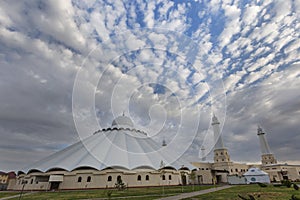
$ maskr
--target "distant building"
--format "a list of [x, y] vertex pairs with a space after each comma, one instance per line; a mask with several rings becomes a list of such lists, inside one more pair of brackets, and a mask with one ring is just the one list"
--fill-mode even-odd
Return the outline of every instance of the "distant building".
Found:
[[197, 167], [195, 183], [200, 184], [228, 183], [228, 176], [232, 176], [234, 175], [240, 177], [252, 167], [256, 167], [268, 173], [271, 181], [279, 181], [283, 180], [300, 181], [300, 165], [278, 164], [276, 159], [274, 155], [272, 154], [264, 133], [261, 127], [258, 127], [258, 132], [257, 134], [259, 138], [261, 149], [262, 154], [261, 159], [262, 164], [254, 165], [244, 163], [232, 162], [228, 151], [224, 146], [222, 138], [220, 134], [219, 122], [216, 116], [213, 116], [212, 120], [212, 124], [214, 132], [215, 142], [216, 144], [214, 150], [214, 163], [202, 162], [193, 162], [192, 164]]
[[0, 190], [6, 190], [8, 185], [9, 181], [15, 179], [16, 175], [14, 172], [8, 172], [10, 173], [1, 172], [0, 170]]
[[[231, 161], [230, 155], [228, 150], [225, 146], [220, 131], [220, 123], [215, 115], [212, 117], [212, 124], [215, 142], [213, 163], [205, 162], [205, 158], [200, 162], [195, 162], [189, 163], [181, 159], [174, 161], [169, 160], [172, 156], [173, 152], [166, 147], [167, 145], [164, 139], [162, 145], [155, 142], [145, 132], [135, 129], [132, 120], [124, 115], [115, 119], [112, 123], [111, 127], [97, 131], [92, 135], [81, 142], [76, 143], [38, 162], [18, 173], [17, 177], [9, 182], [8, 189], [15, 190], [19, 190], [23, 188], [26, 190], [52, 190], [75, 189], [108, 188], [114, 187], [117, 180], [121, 179], [127, 187], [138, 187], [172, 185], [184, 185], [193, 183], [198, 184], [213, 184], [233, 182], [238, 183], [245, 183], [250, 182], [242, 176], [251, 168], [255, 167], [267, 172], [271, 181], [280, 181], [286, 179], [294, 181], [300, 181], [300, 165], [278, 164], [274, 156], [271, 152], [262, 128], [258, 127], [258, 135], [261, 147], [262, 159], [262, 164], [252, 165], [241, 163]], [[167, 151], [160, 151], [163, 147]], [[203, 146], [200, 151], [205, 151]], [[193, 172], [195, 176], [190, 176]]]

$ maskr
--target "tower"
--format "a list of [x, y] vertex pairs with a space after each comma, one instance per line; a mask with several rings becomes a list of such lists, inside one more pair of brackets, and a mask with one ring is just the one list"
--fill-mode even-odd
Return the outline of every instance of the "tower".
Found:
[[201, 157], [202, 161], [206, 161], [205, 147], [203, 145], [201, 148]]
[[214, 161], [215, 163], [219, 163], [230, 162], [230, 157], [227, 148], [224, 147], [223, 141], [222, 137], [220, 133], [220, 123], [215, 115], [214, 115], [212, 119], [212, 123], [214, 135], [215, 146], [214, 149]]
[[266, 139], [265, 134], [262, 129], [262, 128], [258, 126], [257, 132], [258, 138], [259, 136], [261, 150], [262, 156], [261, 154], [262, 161], [262, 165], [275, 164], [277, 163], [277, 161], [272, 153], [271, 154], [270, 148], [268, 144]]

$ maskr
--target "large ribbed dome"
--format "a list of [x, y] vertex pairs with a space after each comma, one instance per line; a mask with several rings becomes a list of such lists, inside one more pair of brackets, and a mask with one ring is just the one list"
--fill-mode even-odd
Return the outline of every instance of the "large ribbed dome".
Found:
[[123, 115], [116, 118], [112, 123], [112, 127], [105, 128], [97, 131], [90, 136], [46, 158], [23, 169], [27, 173], [30, 169], [34, 169], [45, 172], [49, 170], [49, 169], [58, 168], [64, 169], [70, 171], [80, 167], [91, 167], [100, 170], [110, 167], [118, 166], [128, 169], [134, 169], [143, 166], [147, 166], [156, 169], [160, 169], [162, 161], [167, 166], [171, 166], [177, 169], [181, 168], [183, 165], [189, 168], [193, 168], [193, 166], [187, 162], [181, 159], [177, 160], [172, 157], [174, 153], [171, 149], [164, 147], [157, 143], [143, 131], [135, 129], [133, 123], [130, 118]]
[[121, 127], [133, 127], [133, 123], [131, 119], [128, 117], [124, 115], [120, 116], [113, 120], [112, 124], [113, 128], [114, 126]]

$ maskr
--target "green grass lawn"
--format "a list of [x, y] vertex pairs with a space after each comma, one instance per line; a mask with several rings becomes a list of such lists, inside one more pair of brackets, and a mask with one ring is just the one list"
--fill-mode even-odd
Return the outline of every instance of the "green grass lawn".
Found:
[[17, 195], [20, 193], [18, 192], [12, 192], [4, 191], [0, 191], [0, 198], [1, 198], [12, 196]]
[[271, 185], [265, 188], [263, 188], [257, 185], [245, 185], [241, 186], [233, 186], [232, 188], [226, 189], [212, 193], [207, 194], [198, 196], [197, 197], [187, 198], [191, 200], [197, 199], [206, 200], [241, 200], [238, 196], [238, 194], [243, 195], [241, 196], [246, 197], [250, 198], [246, 195], [250, 194], [254, 196], [257, 200], [289, 200], [293, 194], [300, 198], [300, 190], [298, 191], [294, 190], [293, 188], [281, 187], [275, 187]]
[[[159, 198], [163, 196], [163, 189], [164, 191], [164, 196], [167, 196], [179, 194], [183, 192], [192, 192], [210, 188], [214, 186], [195, 186], [193, 191], [193, 186], [183, 186], [185, 187], [177, 186], [171, 186], [167, 187], [160, 187], [138, 188], [130, 188], [126, 190], [122, 191], [113, 190], [111, 197], [129, 197], [124, 199], [149, 200]], [[39, 192], [22, 197], [22, 200], [51, 200], [55, 199], [62, 200], [88, 199], [95, 198], [107, 198], [107, 190], [93, 190], [71, 191], [67, 191], [45, 192]], [[15, 198], [15, 200], [19, 198]]]

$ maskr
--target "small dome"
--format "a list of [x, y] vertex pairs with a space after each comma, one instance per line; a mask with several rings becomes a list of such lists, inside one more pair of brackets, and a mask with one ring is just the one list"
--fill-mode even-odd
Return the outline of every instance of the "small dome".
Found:
[[125, 127], [123, 126], [128, 127], [133, 127], [133, 123], [131, 119], [128, 117], [123, 115], [121, 116], [120, 116], [114, 119], [112, 123], [112, 126]]

